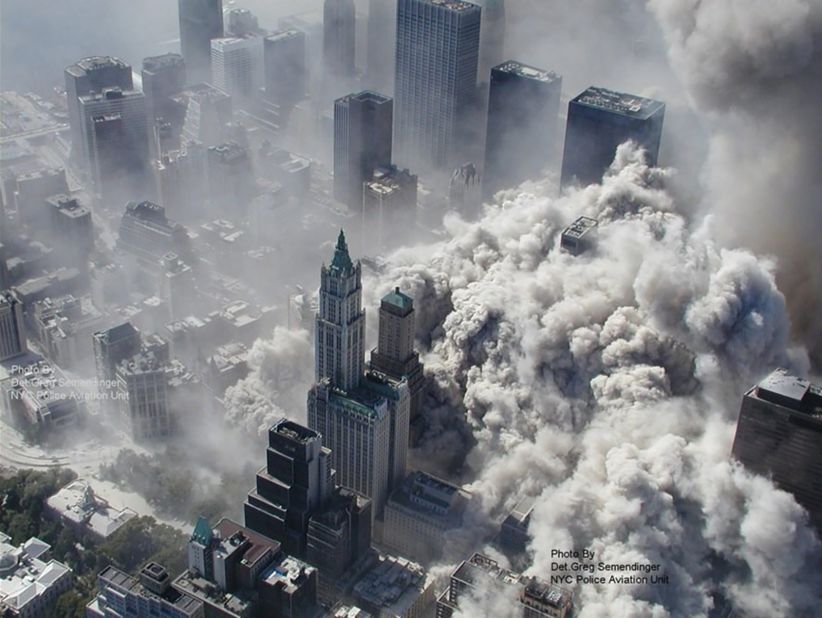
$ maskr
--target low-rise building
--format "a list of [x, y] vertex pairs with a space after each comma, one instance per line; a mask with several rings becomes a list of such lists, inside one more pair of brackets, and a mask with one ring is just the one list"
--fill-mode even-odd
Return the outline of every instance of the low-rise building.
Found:
[[112, 566], [106, 567], [98, 576], [98, 584], [99, 594], [86, 606], [86, 618], [206, 618], [202, 602], [183, 594], [171, 586], [171, 579], [165, 568], [155, 563], [149, 563], [140, 570], [139, 577], [131, 576]]
[[72, 571], [69, 567], [48, 557], [51, 546], [34, 536], [19, 547], [14, 547], [9, 536], [0, 531], [0, 616], [12, 618], [41, 618], [54, 605], [58, 597], [70, 589], [73, 579]]
[[76, 424], [85, 412], [85, 404], [83, 395], [74, 389], [71, 383], [59, 368], [45, 361], [39, 361], [31, 364], [12, 367], [7, 377], [0, 382], [0, 391], [2, 395], [3, 409], [10, 415], [13, 422], [23, 430], [41, 432], [57, 430]]
[[46, 298], [35, 303], [32, 310], [33, 333], [46, 356], [53, 362], [64, 368], [75, 368], [80, 365], [91, 361], [93, 357], [93, 335], [103, 324], [103, 315], [94, 305], [90, 296], [77, 297], [69, 294], [53, 298]]
[[535, 577], [528, 577], [501, 567], [498, 562], [482, 554], [474, 553], [471, 558], [462, 562], [451, 574], [448, 588], [437, 598], [436, 618], [451, 618], [458, 610], [461, 597], [475, 591], [494, 596], [510, 595], [512, 606], [511, 611], [505, 615], [520, 615], [524, 618], [565, 618], [570, 617], [573, 609], [573, 595], [569, 590], [552, 585]]
[[354, 586], [353, 593], [358, 605], [378, 618], [422, 618], [428, 615], [435, 601], [434, 588], [434, 578], [424, 570], [422, 566], [406, 559], [380, 555], [362, 577]]
[[67, 525], [71, 527], [82, 537], [90, 537], [96, 541], [103, 541], [119, 529], [128, 521], [137, 515], [133, 510], [127, 508], [121, 509], [114, 508], [104, 499], [95, 495], [91, 486], [87, 481], [79, 479], [68, 484], [46, 500], [46, 512], [57, 518]]
[[466, 491], [421, 471], [415, 471], [408, 476], [398, 488], [393, 491], [385, 507], [383, 534], [383, 543], [389, 548], [404, 556], [426, 563], [439, 558], [444, 545], [444, 536], [448, 531], [458, 529], [462, 524], [464, 512], [470, 496]]

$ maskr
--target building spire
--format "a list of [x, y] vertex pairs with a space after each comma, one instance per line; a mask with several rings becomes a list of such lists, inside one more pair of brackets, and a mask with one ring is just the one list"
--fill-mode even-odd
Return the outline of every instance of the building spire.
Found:
[[350, 273], [353, 269], [353, 264], [350, 257], [344, 233], [344, 232], [341, 228], [336, 244], [334, 256], [331, 265], [331, 269], [344, 273]]

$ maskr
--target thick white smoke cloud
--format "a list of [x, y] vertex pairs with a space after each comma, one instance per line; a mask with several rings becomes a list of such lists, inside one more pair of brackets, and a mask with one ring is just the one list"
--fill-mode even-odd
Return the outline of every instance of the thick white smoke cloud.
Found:
[[[538, 497], [530, 526], [533, 575], [549, 576], [552, 549], [593, 548], [604, 561], [658, 563], [671, 578], [670, 585], [583, 585], [578, 590], [583, 616], [705, 616], [720, 594], [751, 615], [808, 615], [822, 604], [821, 547], [793, 498], [731, 463], [729, 456], [741, 394], [767, 371], [780, 364], [807, 372], [807, 354], [789, 346], [789, 323], [784, 298], [775, 284], [773, 263], [743, 250], [722, 249], [715, 243], [711, 218], [693, 228], [682, 218], [666, 188], [671, 173], [646, 166], [641, 152], [626, 144], [601, 186], [592, 186], [554, 200], [554, 186], [535, 184], [502, 196], [476, 224], [449, 219], [450, 241], [395, 253], [382, 273], [364, 283], [369, 308], [395, 284], [416, 297], [424, 342], [431, 342], [425, 358], [436, 402], [433, 427], [425, 448], [465, 455], [463, 472], [469, 480], [481, 515], [474, 523], [478, 539], [524, 494]], [[577, 258], [559, 250], [559, 232], [580, 214], [599, 219], [598, 248]]]
[[271, 339], [258, 339], [250, 351], [248, 362], [250, 371], [247, 377], [227, 389], [224, 398], [227, 422], [250, 436], [264, 435], [276, 419], [285, 416], [305, 424], [306, 418], [306, 396], [313, 379], [313, 346], [308, 330], [292, 330], [277, 326]]
[[818, 111], [822, 103], [822, 0], [743, 1], [739, 0], [648, 0], [647, 5], [657, 18], [668, 44], [670, 60], [699, 110], [707, 117], [712, 133], [703, 179], [708, 192], [707, 206], [715, 216], [717, 236], [725, 243], [747, 246], [778, 257], [778, 279], [788, 298], [795, 332], [807, 343], [818, 366], [822, 366], [822, 326], [817, 317], [822, 311], [822, 222], [819, 197], [822, 185], [818, 171], [822, 162], [822, 121]]

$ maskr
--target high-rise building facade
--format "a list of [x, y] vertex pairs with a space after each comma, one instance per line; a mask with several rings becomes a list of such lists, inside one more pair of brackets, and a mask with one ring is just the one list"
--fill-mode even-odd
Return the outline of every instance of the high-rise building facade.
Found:
[[665, 103], [629, 94], [620, 93], [592, 86], [569, 102], [561, 177], [561, 185], [565, 187], [574, 184], [585, 185], [600, 182], [604, 173], [612, 163], [618, 146], [630, 139], [646, 150], [648, 164], [657, 165], [665, 110]]
[[412, 238], [417, 221], [418, 185], [418, 177], [406, 169], [401, 170], [394, 166], [377, 168], [373, 173], [371, 178], [364, 183], [361, 216], [361, 247], [370, 246], [380, 251]]
[[394, 89], [395, 56], [396, 46], [396, 28], [397, 0], [369, 0], [367, 28], [367, 55], [366, 78], [369, 88], [382, 92], [393, 93]]
[[461, 163], [468, 110], [475, 95], [479, 51], [481, 8], [475, 4], [458, 0], [398, 0], [395, 92], [396, 110], [395, 138], [397, 150], [396, 158], [401, 165], [417, 170], [448, 166]]
[[354, 264], [350, 257], [344, 233], [340, 231], [331, 265], [321, 268], [321, 283], [319, 295], [319, 309], [315, 322], [315, 375], [317, 382], [328, 377], [331, 386], [348, 392], [360, 383], [364, 368], [365, 312], [362, 307], [361, 263]]
[[150, 119], [169, 118], [173, 114], [171, 97], [179, 93], [184, 89], [186, 81], [186, 70], [183, 58], [180, 54], [171, 53], [143, 58], [141, 77], [142, 81], [142, 89], [147, 101], [148, 115]]
[[211, 59], [212, 83], [217, 87], [230, 95], [240, 104], [249, 104], [263, 85], [264, 68], [263, 63], [263, 37], [256, 35], [248, 35], [243, 37], [220, 38], [211, 40]]
[[211, 45], [210, 41], [223, 36], [223, 23], [222, 0], [178, 0], [181, 49], [187, 68], [187, 76], [190, 83], [196, 83], [210, 80]]
[[327, 79], [352, 77], [356, 71], [356, 13], [354, 0], [324, 0], [323, 19], [323, 49], [324, 65]]
[[812, 384], [808, 381], [792, 376], [778, 369], [745, 394], [742, 403], [732, 450], [734, 457], [750, 470], [771, 477], [777, 486], [793, 495], [799, 504], [808, 510], [811, 522], [822, 531], [822, 430], [822, 386]]
[[4, 361], [10, 358], [23, 354], [27, 351], [27, 344], [22, 305], [9, 291], [5, 290], [0, 293], [0, 361]]
[[414, 347], [415, 327], [415, 311], [412, 298], [404, 293], [398, 287], [382, 298], [379, 313], [378, 347], [371, 352], [369, 367], [397, 381], [406, 379], [410, 397], [410, 420], [415, 420], [420, 414], [425, 391], [424, 368]]
[[244, 506], [245, 526], [281, 543], [286, 552], [303, 558], [306, 554], [306, 536], [310, 517], [322, 508], [335, 489], [334, 472], [331, 467], [330, 451], [322, 446], [322, 437], [316, 432], [286, 419], [280, 419], [269, 429], [266, 456], [267, 464], [257, 472], [256, 488], [250, 492]]
[[557, 128], [562, 78], [555, 73], [531, 67], [515, 61], [509, 61], [494, 67], [491, 76], [485, 150], [485, 160], [482, 185], [484, 195], [489, 196], [501, 189], [513, 187], [528, 179], [533, 179], [554, 159], [554, 153], [558, 152], [557, 137]]
[[81, 96], [79, 102], [83, 125], [82, 130], [83, 147], [90, 175], [94, 184], [96, 195], [105, 200], [151, 197], [151, 193], [145, 194], [149, 167], [149, 141], [148, 122], [145, 97], [143, 93], [134, 90], [126, 91], [112, 87], [98, 93]]
[[82, 165], [87, 163], [85, 150], [83, 145], [84, 135], [84, 119], [80, 112], [79, 97], [101, 92], [105, 88], [118, 88], [125, 92], [133, 89], [132, 68], [120, 59], [108, 56], [95, 56], [83, 59], [65, 69], [65, 83], [69, 121], [71, 129], [72, 145], [73, 154], [79, 158]]
[[266, 100], [277, 105], [282, 108], [289, 108], [305, 97], [307, 90], [307, 53], [305, 33], [295, 29], [288, 29], [273, 33], [264, 38], [265, 96]]
[[359, 209], [363, 203], [363, 183], [371, 179], [376, 168], [390, 166], [392, 150], [393, 102], [389, 97], [370, 91], [364, 91], [357, 94], [348, 95], [335, 101], [334, 110], [334, 191], [336, 199], [355, 209]]

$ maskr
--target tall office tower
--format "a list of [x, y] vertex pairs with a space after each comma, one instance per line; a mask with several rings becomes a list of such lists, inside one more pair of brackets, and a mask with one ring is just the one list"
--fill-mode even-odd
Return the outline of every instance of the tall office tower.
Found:
[[264, 38], [265, 99], [281, 108], [290, 108], [306, 96], [307, 88], [307, 53], [305, 33], [295, 29], [278, 31]]
[[601, 182], [604, 173], [613, 161], [617, 147], [624, 142], [632, 140], [645, 149], [649, 165], [657, 165], [665, 108], [665, 103], [633, 95], [616, 92], [597, 87], [591, 87], [569, 102], [561, 177], [562, 188], [575, 183], [582, 185]]
[[0, 293], [0, 361], [4, 361], [10, 358], [24, 354], [27, 350], [27, 342], [23, 315], [22, 304], [9, 292], [5, 290]]
[[211, 41], [211, 55], [212, 83], [230, 95], [241, 105], [249, 104], [263, 84], [263, 37], [255, 35], [248, 35], [244, 37], [219, 38]]
[[224, 91], [209, 84], [203, 83], [190, 87], [173, 98], [177, 108], [176, 120], [182, 125], [182, 139], [184, 143], [194, 141], [200, 142], [207, 147], [215, 145], [225, 140], [227, 133], [227, 126], [232, 120], [233, 108], [231, 96]]
[[510, 606], [504, 615], [509, 616], [523, 616], [523, 618], [562, 618], [571, 617], [573, 610], [573, 595], [570, 590], [556, 586], [536, 577], [528, 577], [504, 568], [491, 558], [482, 554], [474, 553], [471, 558], [462, 562], [451, 574], [448, 588], [437, 597], [436, 618], [451, 618], [455, 613], [459, 613], [459, 604], [461, 598], [478, 592], [486, 600], [495, 599], [498, 604], [506, 597], [510, 599]]
[[395, 54], [396, 50], [397, 0], [369, 0], [367, 31], [367, 65], [366, 77], [369, 88], [382, 92], [393, 93], [394, 89]]
[[425, 391], [424, 365], [419, 361], [419, 355], [414, 349], [415, 325], [415, 311], [412, 298], [405, 294], [397, 288], [382, 298], [379, 313], [378, 347], [371, 352], [369, 367], [397, 381], [406, 378], [410, 394], [410, 417], [413, 422], [420, 414]]
[[361, 247], [369, 246], [381, 251], [411, 239], [417, 223], [418, 177], [407, 170], [401, 170], [394, 166], [377, 168], [370, 179], [364, 183], [361, 217]]
[[83, 145], [89, 172], [93, 181], [96, 194], [103, 199], [146, 197], [145, 190], [149, 166], [149, 143], [145, 96], [138, 91], [124, 91], [118, 88], [105, 88], [103, 92], [79, 97], [80, 111], [83, 121]]
[[157, 355], [153, 350], [141, 349], [137, 354], [122, 361], [115, 369], [117, 400], [120, 406], [120, 412], [125, 420], [131, 436], [135, 439], [143, 439], [167, 436], [174, 431], [174, 420], [169, 404], [168, 381], [166, 366], [167, 359]]
[[258, 18], [247, 9], [241, 8], [234, 8], [229, 11], [224, 19], [226, 26], [226, 35], [232, 37], [242, 37], [246, 35], [259, 34], [263, 32], [259, 26]]
[[167, 218], [163, 207], [148, 201], [138, 202], [129, 202], [122, 217], [118, 233], [117, 249], [136, 258], [140, 262], [159, 269], [161, 256], [169, 252], [175, 253], [186, 261], [191, 255], [188, 233], [182, 225], [175, 223]]
[[371, 91], [364, 91], [357, 94], [350, 94], [335, 101], [334, 110], [334, 193], [336, 199], [355, 209], [360, 209], [363, 203], [363, 183], [371, 179], [375, 168], [391, 166], [392, 144], [393, 107], [392, 99]]
[[478, 2], [482, 7], [478, 83], [488, 83], [492, 68], [501, 63], [505, 60], [506, 13], [504, 0], [482, 0]]
[[86, 270], [89, 257], [94, 249], [94, 232], [91, 211], [76, 199], [65, 194], [57, 194], [47, 198], [46, 203], [49, 209], [50, 221], [50, 234], [52, 238], [60, 238], [64, 242], [58, 243], [58, 251], [65, 259], [66, 263], [81, 270]]
[[142, 81], [142, 90], [146, 97], [149, 118], [163, 118], [169, 119], [173, 113], [169, 111], [172, 104], [171, 98], [183, 90], [186, 82], [186, 67], [181, 54], [171, 53], [143, 58], [141, 77]]
[[211, 40], [223, 37], [223, 25], [222, 0], [178, 0], [181, 47], [182, 55], [185, 60], [187, 71], [187, 76], [190, 83], [209, 81], [211, 72], [210, 68], [211, 58]]
[[808, 510], [812, 524], [822, 531], [822, 437], [822, 387], [790, 375], [783, 370], [777, 370], [744, 395], [732, 451], [734, 457], [750, 470], [770, 477], [780, 488], [793, 494], [799, 504]]
[[315, 374], [317, 382], [328, 377], [331, 386], [347, 392], [358, 385], [363, 374], [364, 362], [365, 312], [362, 307], [361, 264], [352, 263], [343, 231], [340, 231], [330, 267], [323, 265], [321, 270], [320, 303], [315, 322]]
[[562, 78], [555, 73], [531, 67], [515, 61], [509, 61], [494, 67], [491, 71], [491, 76], [485, 149], [485, 160], [482, 186], [484, 196], [490, 196], [502, 189], [514, 187], [526, 180], [535, 178], [554, 158], [554, 152], [558, 154], [557, 139], [557, 127]]
[[470, 106], [475, 95], [479, 49], [481, 9], [475, 4], [457, 0], [399, 0], [397, 18], [396, 74], [395, 83], [396, 117], [395, 134], [398, 160], [401, 165], [415, 170], [445, 167], [449, 169], [462, 160], [463, 136], [469, 127], [465, 125], [466, 108]]
[[84, 120], [80, 112], [79, 97], [102, 92], [103, 88], [114, 87], [126, 91], [133, 90], [132, 68], [121, 60], [117, 58], [106, 56], [95, 56], [83, 59], [65, 69], [65, 84], [67, 99], [67, 105], [71, 132], [73, 156], [78, 157], [81, 164], [86, 165], [85, 152], [83, 146]]
[[128, 321], [119, 325], [103, 331], [95, 332], [93, 336], [93, 347], [98, 381], [107, 382], [114, 380], [116, 367], [125, 359], [134, 355], [139, 351], [141, 343], [140, 331]]
[[370, 498], [373, 504], [372, 517], [380, 517], [386, 500], [394, 472], [391, 463], [391, 431], [392, 417], [386, 397], [361, 385], [345, 393], [331, 384], [328, 379], [324, 378], [310, 389], [308, 396], [308, 426], [323, 436], [323, 444], [332, 451], [332, 463], [337, 474], [337, 481], [341, 486]]
[[256, 487], [249, 494], [244, 506], [245, 526], [281, 543], [287, 553], [301, 557], [306, 556], [306, 536], [311, 516], [325, 505], [335, 489], [335, 477], [331, 465], [330, 451], [322, 446], [322, 437], [316, 432], [282, 417], [268, 431], [267, 464], [257, 472]]
[[323, 48], [324, 66], [327, 77], [352, 77], [356, 71], [355, 59], [356, 53], [356, 14], [354, 0], [324, 0], [323, 21]]

